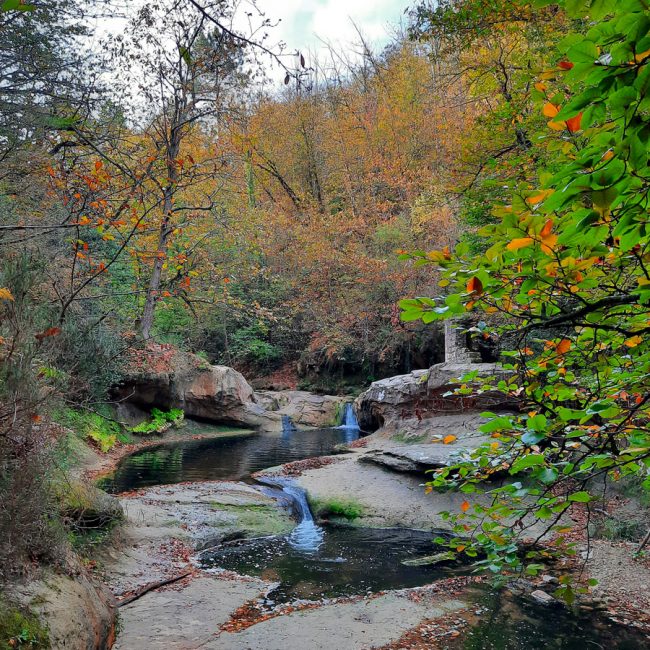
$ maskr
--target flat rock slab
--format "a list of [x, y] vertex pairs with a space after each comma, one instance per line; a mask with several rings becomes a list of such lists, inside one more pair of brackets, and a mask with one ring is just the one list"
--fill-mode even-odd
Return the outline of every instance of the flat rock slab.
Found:
[[140, 586], [178, 574], [187, 564], [188, 558], [182, 549], [201, 550], [228, 538], [288, 533], [296, 524], [288, 510], [278, 507], [274, 499], [249, 485], [233, 482], [202, 482], [198, 483], [153, 487], [119, 499], [127, 516], [118, 548], [108, 549], [102, 559], [105, 579], [115, 595], [119, 596]]
[[359, 650], [385, 645], [398, 639], [408, 630], [419, 625], [424, 619], [434, 619], [465, 608], [466, 604], [458, 600], [450, 600], [414, 602], [401, 593], [392, 592], [372, 599], [348, 603], [336, 603], [315, 609], [299, 611], [262, 622], [237, 633], [223, 633], [216, 639], [203, 646], [207, 650]]
[[172, 589], [152, 592], [120, 609], [120, 632], [113, 650], [188, 649], [208, 647], [206, 643], [210, 641], [235, 610], [249, 600], [258, 596], [268, 585], [259, 580], [237, 581], [220, 580], [208, 576], [196, 578], [181, 590]]

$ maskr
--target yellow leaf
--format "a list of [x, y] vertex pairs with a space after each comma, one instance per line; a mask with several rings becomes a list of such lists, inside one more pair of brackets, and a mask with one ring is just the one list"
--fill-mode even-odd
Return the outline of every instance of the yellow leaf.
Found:
[[643, 340], [641, 336], [637, 335], [635, 335], [628, 339], [624, 342], [627, 347], [632, 348], [638, 346], [642, 341]]
[[546, 84], [545, 84], [541, 82], [537, 82], [534, 86], [537, 90], [544, 93], [547, 88]]
[[443, 442], [444, 444], [448, 444], [455, 441], [458, 438], [454, 435], [452, 435], [450, 434], [443, 438]]
[[649, 56], [650, 56], [650, 49], [636, 55], [635, 56], [635, 61], [636, 63], [640, 63]]
[[547, 124], [550, 128], [557, 131], [561, 131], [565, 129], [565, 123], [563, 122], [559, 122], [549, 121]]
[[505, 247], [511, 251], [516, 251], [522, 248], [529, 246], [533, 243], [533, 239], [529, 237], [521, 238], [514, 239]]
[[7, 300], [12, 301], [15, 299], [14, 298], [12, 294], [9, 289], [5, 288], [0, 288], [0, 300]]

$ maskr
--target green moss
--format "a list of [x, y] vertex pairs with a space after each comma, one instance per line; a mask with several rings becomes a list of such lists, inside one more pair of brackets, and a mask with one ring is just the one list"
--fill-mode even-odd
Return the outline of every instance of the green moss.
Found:
[[131, 429], [132, 433], [143, 435], [161, 433], [172, 426], [180, 424], [184, 418], [184, 412], [180, 409], [173, 408], [168, 411], [164, 411], [154, 408], [151, 412], [151, 421], [144, 422]]
[[48, 632], [34, 615], [9, 606], [4, 600], [0, 599], [0, 650], [11, 650], [17, 648], [50, 648]]
[[426, 433], [418, 435], [409, 434], [403, 431], [401, 431], [391, 437], [391, 440], [402, 443], [407, 444], [417, 444], [425, 441], [428, 439], [428, 435]]
[[261, 504], [240, 505], [224, 504], [212, 501], [211, 506], [217, 511], [230, 513], [236, 516], [237, 525], [251, 534], [256, 535], [277, 535], [286, 533], [292, 530], [296, 523], [291, 519], [287, 513], [274, 506]]
[[310, 499], [310, 504], [315, 515], [321, 518], [336, 517], [340, 517], [352, 521], [362, 516], [364, 511], [363, 505], [351, 499], [335, 498], [325, 500], [317, 499]]
[[91, 441], [105, 453], [115, 446], [118, 441], [126, 441], [119, 424], [107, 414], [100, 412], [80, 411], [70, 408], [61, 408], [54, 412], [53, 419], [60, 424], [71, 429], [81, 438]]

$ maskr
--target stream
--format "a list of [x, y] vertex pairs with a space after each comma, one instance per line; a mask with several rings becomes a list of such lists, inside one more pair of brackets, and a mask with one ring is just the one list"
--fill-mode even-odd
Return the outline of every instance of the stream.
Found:
[[[422, 586], [450, 576], [469, 573], [471, 569], [455, 562], [414, 567], [408, 561], [441, 551], [432, 541], [434, 533], [404, 529], [373, 529], [315, 522], [303, 491], [289, 479], [273, 477], [263, 480], [266, 489], [283, 494], [285, 502], [291, 501], [299, 523], [289, 535], [227, 542], [198, 554], [199, 566], [209, 571], [226, 570], [259, 577], [276, 584], [266, 596], [265, 605], [372, 593], [383, 590]], [[298, 431], [288, 423], [282, 432], [223, 435], [213, 438], [162, 444], [139, 451], [123, 459], [113, 474], [101, 480], [100, 486], [109, 492], [118, 493], [156, 485], [195, 481], [218, 480], [255, 482], [250, 475], [260, 470], [301, 459], [331, 454], [337, 445], [358, 439], [359, 431], [354, 422], [346, 421], [338, 428]], [[502, 591], [492, 591], [488, 587], [470, 590], [468, 597], [480, 615], [469, 630], [445, 647], [461, 650], [580, 650], [588, 648], [605, 648], [617, 650], [639, 650], [647, 647], [647, 641], [626, 628], [615, 625], [593, 615], [576, 616], [563, 609], [536, 606]], [[207, 432], [210, 425], [198, 425]]]

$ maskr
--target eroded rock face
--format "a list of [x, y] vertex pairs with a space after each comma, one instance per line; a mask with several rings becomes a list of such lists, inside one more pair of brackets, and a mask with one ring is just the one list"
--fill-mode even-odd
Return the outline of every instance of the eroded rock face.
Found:
[[361, 394], [355, 401], [354, 406], [360, 428], [366, 431], [373, 431], [391, 422], [413, 416], [427, 395], [428, 370], [417, 370], [405, 375], [401, 375], [373, 382], [368, 390]]
[[104, 650], [112, 647], [115, 637], [116, 605], [112, 594], [102, 585], [91, 580], [82, 570], [73, 576], [51, 573], [46, 574], [39, 579], [17, 587], [14, 596], [37, 615], [48, 629], [52, 648], [64, 648], [68, 650]]
[[474, 391], [469, 396], [447, 395], [460, 385], [460, 378], [471, 372], [476, 372], [476, 379], [495, 376], [500, 379], [508, 376], [497, 364], [469, 363], [442, 363], [433, 366], [427, 370], [417, 370], [410, 373], [374, 382], [371, 387], [356, 399], [354, 406], [361, 429], [367, 431], [374, 431], [381, 428], [390, 428], [398, 423], [414, 419], [418, 421], [442, 414], [487, 410], [511, 410], [517, 406], [511, 400], [507, 400], [501, 393]]
[[347, 400], [343, 397], [327, 395], [318, 395], [304, 391], [260, 391], [255, 393], [256, 401], [268, 411], [280, 416], [289, 416], [295, 425], [321, 428], [339, 425], [343, 406]]
[[196, 355], [180, 352], [171, 346], [149, 343], [145, 349], [133, 355], [129, 363], [127, 376], [115, 391], [118, 398], [142, 408], [149, 409], [156, 407], [163, 409], [182, 408], [187, 416], [237, 426], [258, 427], [281, 418], [276, 415], [267, 413], [264, 408], [257, 403], [253, 390], [241, 373], [227, 366], [213, 366]]

